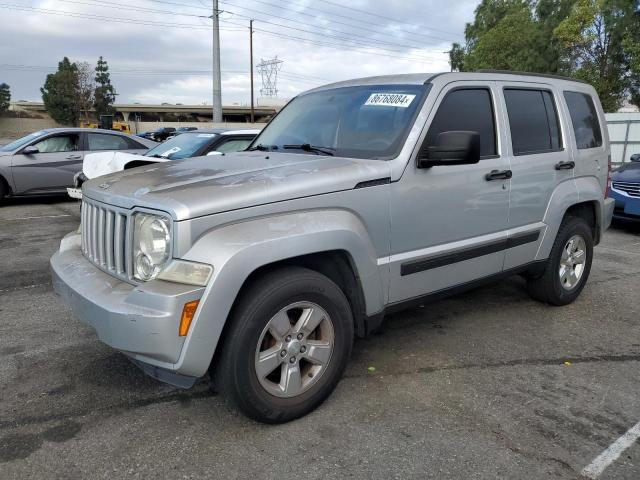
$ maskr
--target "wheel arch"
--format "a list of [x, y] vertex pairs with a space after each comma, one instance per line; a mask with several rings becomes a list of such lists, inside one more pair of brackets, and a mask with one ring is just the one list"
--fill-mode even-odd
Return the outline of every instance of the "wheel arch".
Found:
[[[0, 185], [1, 183], [5, 190], [5, 195], [9, 195], [12, 193], [12, 189], [10, 184], [9, 182], [1, 172], [0, 175]], [[0, 200], [2, 200], [1, 196]]]
[[536, 256], [536, 260], [544, 260], [548, 257], [560, 227], [565, 218], [569, 215], [584, 218], [592, 228], [594, 244], [599, 244], [603, 229], [603, 195], [597, 177], [581, 177], [560, 183], [554, 191], [550, 199], [543, 221], [547, 227]]
[[363, 224], [353, 213], [342, 210], [322, 210], [255, 219], [214, 229], [200, 238], [183, 258], [213, 264], [214, 276], [207, 287], [176, 367], [182, 372], [198, 377], [205, 373], [221, 340], [237, 300], [247, 285], [258, 280], [265, 272], [285, 266], [295, 265], [319, 272], [333, 281], [343, 290], [352, 308], [357, 336], [363, 336], [370, 332], [369, 317], [375, 319], [384, 307], [384, 289], [378, 270], [376, 252]]

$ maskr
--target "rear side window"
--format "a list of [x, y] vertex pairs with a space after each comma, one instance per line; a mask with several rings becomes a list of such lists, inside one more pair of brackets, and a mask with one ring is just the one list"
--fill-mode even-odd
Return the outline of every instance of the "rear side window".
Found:
[[132, 149], [126, 138], [121, 136], [105, 134], [89, 133], [88, 136], [88, 147], [90, 151], [105, 150], [123, 150]]
[[481, 157], [488, 157], [497, 155], [495, 122], [490, 90], [484, 88], [456, 89], [447, 94], [440, 105], [427, 134], [426, 142], [433, 145], [438, 134], [449, 131], [474, 131], [480, 133], [480, 141]]
[[564, 94], [571, 118], [578, 149], [585, 149], [594, 148], [602, 146], [602, 134], [596, 109], [592, 97], [583, 93], [566, 91]]
[[507, 88], [504, 92], [508, 114], [514, 155], [522, 155], [555, 151], [559, 150], [562, 146], [557, 112], [551, 92], [545, 90], [527, 89], [517, 89]]

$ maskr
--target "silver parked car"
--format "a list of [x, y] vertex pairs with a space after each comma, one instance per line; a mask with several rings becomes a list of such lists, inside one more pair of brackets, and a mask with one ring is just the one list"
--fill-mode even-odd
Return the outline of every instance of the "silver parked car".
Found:
[[101, 340], [125, 354], [151, 376], [185, 388], [210, 371], [217, 388], [248, 415], [263, 422], [283, 422], [303, 415], [321, 404], [335, 387], [347, 363], [354, 339], [376, 330], [386, 313], [510, 275], [524, 274], [532, 297], [548, 304], [565, 305], [577, 299], [589, 276], [594, 250], [611, 221], [614, 203], [608, 196], [610, 150], [604, 114], [593, 87], [565, 78], [497, 72], [418, 74], [358, 79], [318, 88], [297, 96], [266, 126], [246, 152], [228, 154], [213, 163], [206, 156], [115, 173], [84, 184], [81, 233], [69, 233], [51, 260], [54, 286], [83, 320], [94, 327]]
[[158, 143], [149, 140], [115, 131], [96, 129], [70, 128], [55, 128], [38, 131], [0, 147], [0, 200], [6, 196], [27, 195], [65, 192], [67, 187], [72, 187], [74, 183], [74, 175], [82, 170], [82, 163], [86, 153], [111, 150], [133, 153], [144, 153]]

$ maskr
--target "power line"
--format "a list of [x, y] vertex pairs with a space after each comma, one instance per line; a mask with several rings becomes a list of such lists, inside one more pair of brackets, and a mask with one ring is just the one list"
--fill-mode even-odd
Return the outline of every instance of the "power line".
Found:
[[[202, 19], [207, 18], [209, 16], [184, 13], [180, 13], [164, 10], [132, 6], [125, 4], [113, 2], [109, 2], [109, 4], [105, 4], [98, 0], [78, 1], [80, 0], [58, 0], [62, 2], [104, 8], [112, 8], [123, 7], [127, 10], [136, 11], [147, 13], [156, 13], [177, 16], [193, 17]], [[76, 13], [82, 13], [81, 11]]]
[[108, 16], [84, 13], [54, 10], [23, 6], [12, 4], [0, 4], [0, 8], [52, 15], [80, 18], [120, 23], [142, 25], [158, 27], [200, 29], [210, 29], [213, 27], [207, 25], [185, 24], [137, 19], [118, 17], [112, 17]]
[[[64, 2], [83, 5], [96, 6], [103, 8], [114, 8], [123, 7], [128, 10], [190, 17], [201, 18], [208, 18], [208, 16], [182, 13], [177, 13], [164, 10], [151, 9], [143, 7], [132, 7], [126, 4], [111, 2], [107, 5], [98, 3], [98, 0], [89, 0], [90, 3], [86, 1], [74, 0], [60, 0]], [[347, 37], [332, 35], [327, 35], [333, 38], [368, 47], [370, 43], [376, 43], [383, 46], [386, 45], [407, 49], [408, 48], [419, 49], [419, 46], [394, 43], [381, 41], [360, 35], [350, 34], [351, 37], [361, 38], [367, 41], [365, 42], [351, 39]], [[262, 22], [283, 28], [291, 29], [314, 35], [326, 37], [327, 33], [317, 33], [312, 31], [268, 21], [269, 20], [261, 20]], [[297, 20], [270, 14], [266, 12], [258, 11], [255, 12], [292, 22]], [[385, 50], [396, 53], [403, 53], [403, 50], [384, 48]], [[239, 5], [226, 2], [230, 5], [251, 10]], [[249, 19], [251, 18], [237, 13], [235, 15]], [[308, 26], [313, 26], [303, 22], [296, 22]], [[336, 30], [336, 32], [347, 34], [347, 32]], [[85, 15], [79, 12], [72, 12], [78, 15]], [[429, 59], [429, 57], [423, 57]]]
[[[424, 45], [410, 45], [380, 40], [374, 37], [361, 35], [351, 32], [347, 32], [331, 27], [326, 30], [348, 36], [346, 37], [332, 35], [336, 38], [345, 39], [353, 42], [352, 38], [363, 39], [368, 44], [388, 45], [394, 47], [419, 49], [424, 47]], [[260, 10], [253, 9], [224, 0], [224, 4], [236, 7], [273, 18], [277, 18], [289, 22], [293, 22], [298, 25], [302, 25], [313, 28], [319, 28], [312, 24], [303, 22], [298, 19], [271, 14]], [[260, 19], [253, 14], [253, 19], [285, 28], [294, 28], [287, 25], [279, 24]], [[325, 32], [320, 33], [312, 32], [308, 30], [303, 30], [299, 28], [294, 29], [316, 35], [327, 36]], [[227, 12], [235, 15], [242, 16], [241, 14], [232, 12]], [[372, 33], [376, 33], [361, 27], [357, 27]]]
[[[349, 48], [356, 52], [369, 55], [382, 56], [397, 59], [414, 61], [415, 62], [426, 62], [430, 60], [423, 57], [410, 57], [408, 56], [387, 54], [379, 51], [370, 51], [357, 46], [341, 43], [337, 43], [326, 41], [314, 40], [298, 36], [291, 35], [260, 28], [261, 29], [254, 29], [255, 32], [260, 32], [266, 35], [276, 37], [289, 39], [314, 45], [337, 49], [343, 51], [344, 51], [345, 47]], [[241, 25], [228, 20], [224, 22], [234, 25]], [[432, 58], [432, 60], [439, 61], [446, 60], [445, 58], [439, 59]], [[371, 49], [376, 47], [368, 47]]]
[[[141, 69], [124, 69], [116, 67], [109, 69], [109, 73], [114, 75], [129, 76], [210, 76], [213, 70], [163, 70]], [[11, 71], [38, 72], [51, 72], [56, 70], [58, 66], [27, 65], [21, 64], [0, 64], [0, 70]], [[330, 80], [321, 77], [317, 77], [285, 71], [279, 71], [279, 75], [286, 77], [293, 80], [305, 82], [316, 82], [318, 81], [329, 82]], [[228, 75], [233, 74], [246, 74], [245, 70], [222, 70], [221, 72]]]
[[[358, 38], [365, 38], [368, 42], [357, 41], [350, 38], [319, 32], [289, 26], [266, 20], [260, 20], [261, 22], [266, 24], [297, 31], [322, 37], [335, 39], [343, 42], [347, 42], [348, 46], [360, 45], [366, 48], [378, 48], [376, 49], [394, 53], [403, 53], [405, 51], [376, 46], [370, 46], [371, 40], [361, 36], [351, 35]], [[419, 58], [423, 60], [440, 60], [433, 57], [428, 57], [416, 54], [416, 58]], [[243, 18], [250, 19], [253, 17], [233, 12], [228, 12]], [[297, 22], [304, 25], [309, 25], [303, 22]], [[416, 47], [402, 46], [408, 48], [414, 48]]]
[[[149, 21], [136, 19], [90, 14], [86, 14], [65, 11], [44, 9], [11, 4], [0, 4], [0, 8], [52, 15], [80, 18], [111, 22], [167, 28], [210, 29], [213, 27], [205, 25], [185, 24], [166, 22]], [[390, 50], [394, 55], [382, 53], [390, 49], [376, 48], [383, 51], [370, 51], [374, 48], [367, 45], [348, 43], [348, 39], [342, 43], [333, 41], [329, 42], [305, 38], [265, 29], [255, 29], [267, 35], [290, 39], [307, 43], [314, 45], [323, 46], [342, 50], [346, 47], [363, 54], [373, 55], [399, 59], [424, 62], [430, 60], [442, 61], [441, 59], [422, 57], [413, 57], [397, 55], [397, 51]], [[220, 20], [231, 25], [243, 27], [243, 31], [245, 26], [225, 19]], [[262, 22], [272, 24], [275, 22]], [[283, 26], [291, 29], [294, 27]], [[336, 40], [341, 40], [338, 36]], [[314, 34], [314, 32], [305, 32]], [[236, 14], [243, 17], [244, 15]]]
[[[386, 15], [382, 15], [374, 13], [364, 10], [342, 4], [339, 4], [329, 0], [318, 0], [324, 3], [329, 4], [333, 6], [350, 10], [359, 13], [369, 15], [374, 17], [401, 24], [409, 25], [416, 28], [416, 25], [400, 20], [392, 18]], [[455, 33], [450, 31], [439, 29], [425, 25], [425, 27], [432, 30], [457, 36], [457, 37], [461, 37], [460, 33]]]
[[[352, 32], [347, 32], [331, 27], [330, 30], [343, 34], [358, 38], [363, 38], [370, 42], [402, 47], [403, 48], [421, 48], [425, 45], [414, 45], [400, 44], [395, 42], [383, 41], [373, 37], [355, 34]], [[266, 15], [270, 17], [281, 19], [286, 21], [293, 22], [307, 26], [313, 26], [313, 25], [303, 22], [296, 18], [285, 17], [247, 7], [243, 5], [234, 4], [227, 0], [222, 0], [225, 4], [259, 14]], [[375, 34], [380, 33], [374, 31], [370, 28], [351, 24], [334, 20], [330, 20], [332, 24], [338, 24]], [[431, 37], [433, 38], [449, 42], [452, 40], [437, 37]], [[304, 14], [304, 15], [316, 18], [318, 17], [310, 14]], [[415, 42], [415, 40], [409, 39], [407, 40]], [[267, 2], [259, 2], [263, 3], [267, 4]]]
[[[320, 12], [321, 14], [349, 20], [349, 21], [371, 26], [380, 29], [380, 22], [376, 23], [352, 16], [342, 15], [341, 14], [317, 8], [316, 6], [311, 7], [311, 6], [299, 4], [306, 10], [314, 10]], [[404, 30], [395, 30], [401, 33], [408, 35], [425, 38], [433, 38], [443, 40], [449, 42], [453, 40], [447, 39], [441, 37]], [[262, 4], [277, 8], [282, 10], [282, 6], [274, 3], [263, 0], [253, 0], [253, 2]], [[294, 10], [295, 13], [316, 18], [318, 18], [317, 14], [312, 14]], [[338, 22], [334, 20], [330, 20], [334, 23], [338, 23], [355, 28], [363, 28], [350, 23]], [[442, 32], [457, 38], [464, 38], [461, 34]], [[415, 28], [421, 28], [417, 25], [407, 23], [405, 24]]]

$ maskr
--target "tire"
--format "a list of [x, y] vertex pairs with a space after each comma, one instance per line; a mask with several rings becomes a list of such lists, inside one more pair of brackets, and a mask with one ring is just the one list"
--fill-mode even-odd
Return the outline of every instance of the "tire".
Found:
[[348, 362], [354, 338], [354, 324], [349, 302], [339, 287], [328, 278], [314, 271], [297, 267], [286, 267], [263, 275], [243, 291], [229, 319], [230, 329], [225, 336], [221, 357], [212, 374], [218, 391], [222, 393], [230, 403], [252, 419], [266, 423], [283, 423], [305, 415], [320, 405], [335, 388]]
[[[593, 237], [591, 227], [584, 219], [577, 217], [566, 217], [560, 227], [549, 257], [546, 263], [542, 275], [527, 279], [527, 287], [531, 297], [541, 302], [559, 306], [566, 305], [573, 302], [579, 295], [586, 284], [591, 268], [593, 256]], [[579, 251], [584, 251], [584, 261], [580, 263], [581, 257]], [[568, 256], [565, 251], [577, 249]], [[571, 276], [572, 270], [577, 280]], [[570, 246], [569, 244], [573, 239], [574, 243]], [[579, 264], [582, 268], [578, 269]]]
[[3, 178], [1, 176], [0, 178], [0, 204], [1, 206], [4, 202], [5, 196], [7, 195], [8, 191], [8, 190], [5, 183]]

